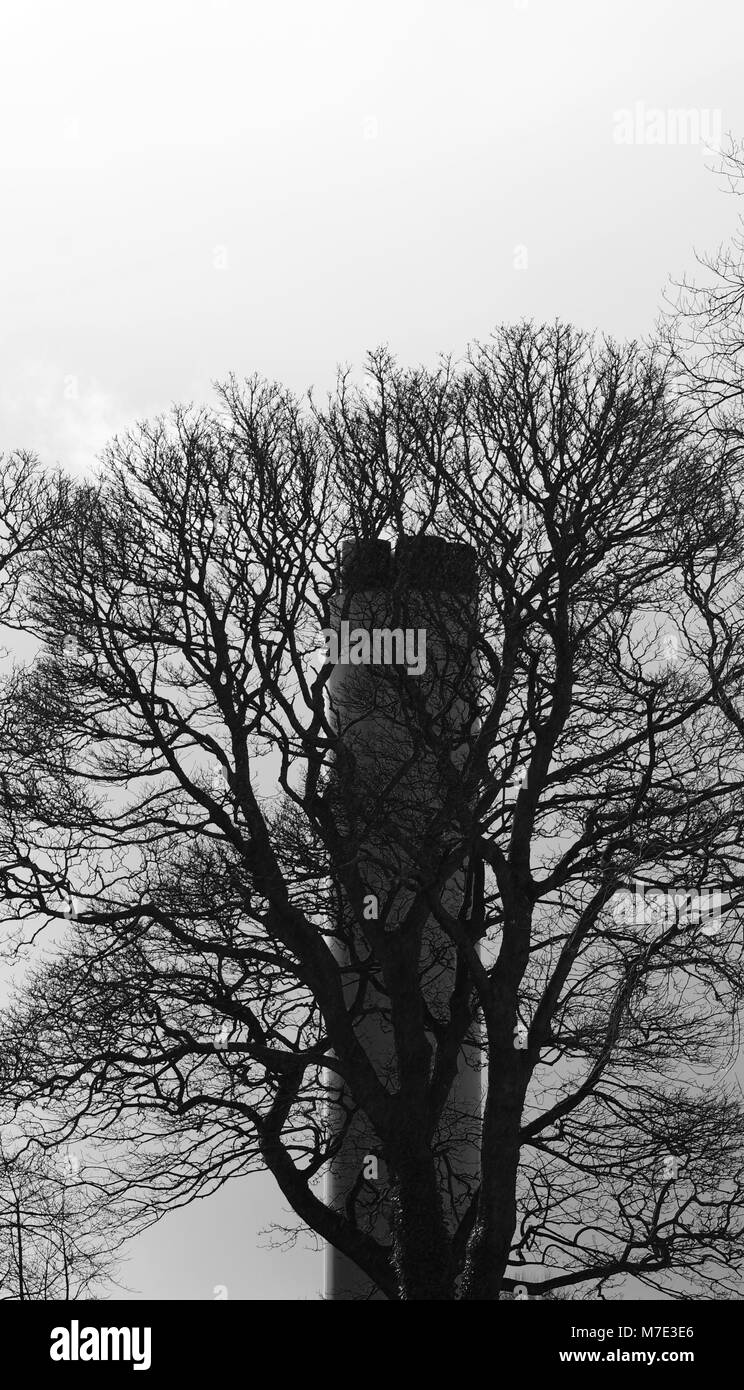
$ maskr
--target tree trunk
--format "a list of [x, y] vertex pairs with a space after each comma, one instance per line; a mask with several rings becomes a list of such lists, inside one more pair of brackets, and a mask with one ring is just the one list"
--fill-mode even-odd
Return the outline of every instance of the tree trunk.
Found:
[[24, 1275], [23, 1252], [23, 1234], [20, 1207], [20, 1203], [17, 1199], [15, 1204], [16, 1214], [17, 1257], [18, 1269], [19, 1293], [19, 1300], [23, 1301], [25, 1298]]
[[393, 1199], [393, 1261], [397, 1274], [401, 1300], [455, 1300], [454, 1266], [451, 1243], [444, 1218], [439, 1180], [431, 1153], [404, 1154], [395, 1165]]
[[476, 1222], [469, 1244], [461, 1295], [464, 1300], [498, 1300], [509, 1255], [517, 1218], [516, 1189], [520, 1151], [519, 1138], [525, 1087], [519, 1076], [512, 1076], [489, 1088], [484, 1117], [482, 1178]]

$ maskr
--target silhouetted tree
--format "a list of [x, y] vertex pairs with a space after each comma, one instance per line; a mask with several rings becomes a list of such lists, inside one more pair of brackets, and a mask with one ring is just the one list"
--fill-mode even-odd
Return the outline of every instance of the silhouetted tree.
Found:
[[[391, 1299], [494, 1299], [540, 1273], [540, 1292], [606, 1291], [631, 1275], [663, 1291], [723, 1297], [737, 1288], [744, 1212], [743, 1112], [729, 1069], [742, 982], [740, 923], [743, 756], [721, 697], [735, 699], [738, 656], [708, 614], [734, 590], [741, 561], [738, 451], [702, 435], [652, 354], [575, 332], [526, 326], [502, 330], [463, 365], [404, 371], [382, 351], [371, 358], [366, 390], [345, 377], [324, 407], [265, 383], [226, 384], [219, 413], [181, 411], [113, 442], [95, 484], [82, 485], [30, 585], [22, 620], [47, 653], [7, 681], [0, 720], [3, 885], [8, 912], [32, 939], [49, 922], [52, 944], [0, 1026], [8, 1105], [52, 1097], [74, 1126], [116, 1139], [116, 1188], [161, 1211], [259, 1166], [270, 1170], [299, 1219], [343, 1252]], [[406, 749], [439, 769], [440, 791], [414, 837], [396, 833], [399, 769], [382, 767], [373, 807], [353, 803], [354, 769], [331, 704], [319, 633], [338, 617], [338, 545], [421, 535], [473, 546], [479, 587], [470, 694], [461, 729], [434, 717], [404, 670], [387, 671]], [[365, 1178], [342, 1211], [324, 1203], [317, 1182], [357, 1112], [364, 1112], [389, 1179], [392, 1238], [380, 1240]], [[480, 1047], [485, 1085], [478, 1184], [453, 1197], [444, 1114], [464, 1052]], [[435, 1016], [426, 1000], [421, 942], [427, 920], [452, 947], [451, 990]], [[402, 879], [368, 921], [362, 851], [371, 841], [397, 853]], [[372, 1016], [393, 1033], [394, 1067], [382, 1075], [362, 1041]], [[467, 885], [461, 909], [453, 912], [446, 889], [459, 872]]]
[[53, 530], [59, 526], [65, 514], [68, 485], [62, 475], [46, 473], [32, 454], [18, 449], [6, 457], [0, 454], [0, 624], [11, 620], [22, 574], [29, 563], [47, 544]]
[[[660, 319], [661, 338], [670, 362], [670, 375], [698, 422], [698, 431], [716, 435], [720, 452], [728, 440], [735, 450], [742, 439], [742, 401], [744, 394], [744, 220], [740, 213], [734, 231], [711, 252], [697, 253], [698, 273], [671, 280], [665, 299], [665, 307]], [[735, 198], [744, 194], [744, 145], [730, 137], [711, 170]]]
[[118, 1253], [126, 1237], [120, 1213], [110, 1204], [105, 1186], [86, 1180], [86, 1171], [74, 1151], [58, 1156], [29, 1144], [0, 1149], [0, 1299], [21, 1301], [83, 1298], [98, 1295], [111, 1283]]

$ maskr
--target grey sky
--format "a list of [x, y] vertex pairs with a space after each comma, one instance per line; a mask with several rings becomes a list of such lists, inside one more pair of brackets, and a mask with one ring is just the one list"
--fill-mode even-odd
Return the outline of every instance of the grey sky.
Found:
[[[561, 317], [620, 336], [642, 336], [652, 328], [666, 275], [692, 267], [692, 246], [712, 247], [732, 230], [737, 208], [709, 172], [700, 145], [616, 143], [618, 111], [681, 108], [721, 113], [722, 128], [744, 136], [744, 8], [734, 0], [459, 0], [380, 0], [365, 4], [326, 0], [209, 0], [129, 0], [128, 4], [4, 0], [0, 17], [0, 285], [0, 449], [24, 446], [80, 472], [113, 431], [179, 400], [207, 401], [214, 378], [258, 371], [297, 387], [329, 387], [339, 362], [359, 363], [365, 350], [385, 341], [406, 361], [431, 360], [442, 349], [457, 353], [500, 320]], [[258, 1249], [256, 1232], [283, 1214], [269, 1181], [257, 1178], [171, 1219], [137, 1245], [124, 1277], [142, 1295], [205, 1298], [221, 1283], [232, 1297], [314, 1297], [322, 1279], [320, 1256]]]

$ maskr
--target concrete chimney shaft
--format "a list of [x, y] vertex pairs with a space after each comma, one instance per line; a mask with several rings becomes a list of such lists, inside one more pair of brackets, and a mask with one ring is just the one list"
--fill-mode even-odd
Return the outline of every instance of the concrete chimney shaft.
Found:
[[[401, 537], [394, 550], [385, 540], [346, 543], [341, 554], [334, 627], [352, 639], [331, 673], [327, 689], [342, 748], [334, 775], [340, 813], [367, 895], [365, 912], [377, 910], [374, 929], [399, 931], [419, 886], [433, 873], [420, 863], [426, 832], [447, 794], [449, 776], [463, 764], [474, 714], [473, 647], [476, 606], [475, 554], [471, 547], [430, 537]], [[327, 1173], [327, 1201], [342, 1211], [353, 1204], [358, 1224], [384, 1244], [391, 1244], [390, 1174], [385, 1172], [378, 1139], [365, 1116], [357, 1111], [347, 1129], [340, 1153]], [[481, 1084], [473, 1045], [462, 1049], [459, 1074], [436, 1138], [446, 1218], [453, 1227], [460, 1218], [477, 1179]], [[364, 1010], [356, 1029], [383, 1083], [393, 1092], [397, 1084], [391, 1021], [380, 965], [366, 935], [358, 906], [344, 905], [346, 942], [336, 948], [346, 974], [345, 991], [349, 1006], [357, 996], [361, 979], [366, 981]], [[419, 936], [419, 975], [429, 1010], [438, 1021], [447, 1022], [457, 954], [449, 937], [431, 916]], [[326, 1298], [357, 1300], [383, 1297], [357, 1267], [332, 1247], [326, 1249]], [[425, 634], [426, 667], [417, 675], [383, 658], [405, 652], [405, 634]], [[456, 914], [464, 904], [465, 870], [453, 875], [441, 895], [446, 910]], [[340, 1087], [328, 1113], [337, 1127], [349, 1101]], [[355, 632], [369, 634], [369, 648], [357, 635], [358, 664], [352, 664]], [[440, 859], [447, 843], [446, 834], [434, 845]]]

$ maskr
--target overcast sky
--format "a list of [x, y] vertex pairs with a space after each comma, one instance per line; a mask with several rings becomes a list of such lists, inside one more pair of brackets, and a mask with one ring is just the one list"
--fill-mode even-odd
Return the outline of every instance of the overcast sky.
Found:
[[[501, 321], [562, 318], [623, 337], [650, 333], [668, 274], [693, 268], [693, 247], [711, 248], [732, 231], [738, 209], [709, 171], [701, 144], [681, 143], [670, 110], [695, 110], [703, 134], [720, 129], [744, 137], [744, 6], [734, 0], [506, 0], [345, 0], [128, 0], [128, 4], [2, 0], [0, 11], [0, 450], [24, 446], [80, 472], [113, 432], [178, 401], [208, 402], [215, 378], [258, 371], [297, 388], [329, 388], [339, 363], [360, 364], [365, 351], [385, 341], [405, 362], [431, 361], [441, 351], [458, 353]], [[249, 1179], [167, 1222], [135, 1247], [124, 1277], [143, 1296], [208, 1298], [223, 1284], [231, 1298], [317, 1297], [323, 1279], [319, 1255], [261, 1249], [256, 1233], [284, 1215], [269, 1181]], [[632, 112], [634, 133], [667, 132], [662, 143], [627, 141], [622, 112]]]

